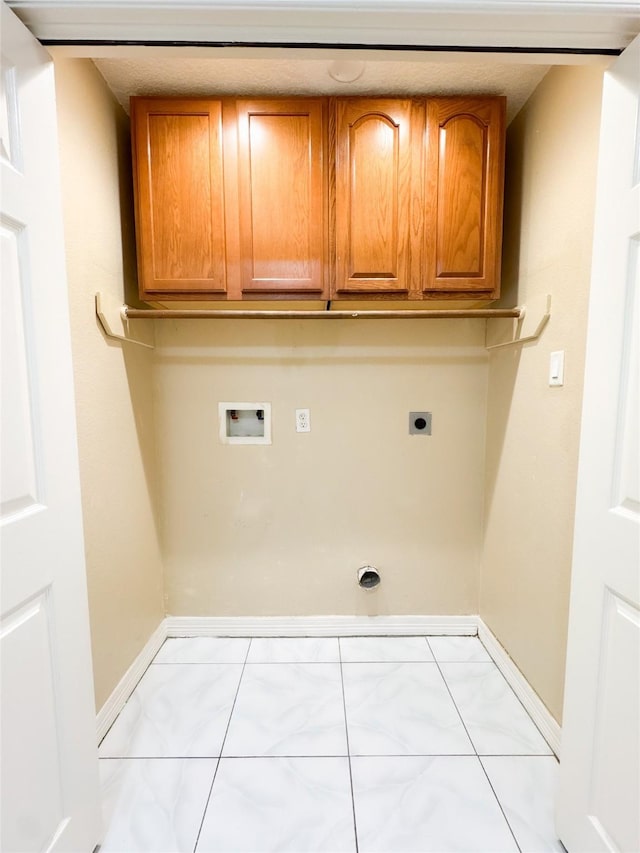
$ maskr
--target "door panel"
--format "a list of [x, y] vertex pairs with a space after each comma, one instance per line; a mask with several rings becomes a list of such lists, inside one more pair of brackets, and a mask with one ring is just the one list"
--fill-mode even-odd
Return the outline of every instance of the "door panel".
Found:
[[[625, 851], [638, 850], [638, 804], [640, 797], [638, 766], [639, 742], [640, 696], [629, 692], [629, 686], [637, 682], [640, 665], [640, 610], [609, 589], [604, 592], [602, 627], [600, 637], [600, 660], [597, 681], [597, 708], [595, 717], [593, 759], [590, 775], [592, 780], [589, 802], [590, 820], [610, 849]], [[625, 733], [627, 737], [620, 737], [617, 733]]]
[[2, 185], [0, 232], [2, 255], [0, 369], [2, 380], [2, 404], [0, 412], [0, 497], [1, 575], [0, 662], [2, 674], [1, 755], [1, 849], [9, 851], [91, 851], [99, 840], [100, 827], [95, 720], [86, 587], [60, 195], [53, 71], [51, 59], [14, 15], [2, 3], [2, 90], [0, 162]]
[[353, 179], [350, 198], [351, 226], [352, 237], [349, 278], [398, 278], [398, 263], [398, 181], [399, 127], [384, 116], [370, 115], [361, 118], [350, 127], [349, 138], [350, 162]]
[[505, 102], [499, 98], [459, 98], [435, 98], [427, 100], [427, 155], [425, 209], [425, 291], [482, 291], [495, 296], [499, 295], [504, 171]]
[[564, 712], [560, 794], [557, 815], [558, 835], [569, 851], [634, 851], [640, 849], [640, 731], [640, 530], [638, 412], [638, 349], [640, 333], [638, 248], [640, 237], [640, 187], [638, 182], [640, 78], [640, 36], [606, 72], [604, 83], [590, 303], [575, 528]]
[[2, 677], [3, 692], [2, 727], [3, 762], [8, 766], [28, 768], [28, 772], [12, 773], [11, 784], [3, 785], [3, 849], [9, 851], [46, 850], [65, 826], [62, 785], [63, 773], [58, 745], [59, 731], [55, 699], [55, 663], [51, 656], [52, 647], [48, 639], [52, 630], [50, 587], [4, 616], [0, 636], [3, 666]]
[[336, 290], [340, 293], [359, 292], [407, 294], [411, 287], [411, 260], [416, 263], [419, 250], [411, 226], [413, 203], [412, 132], [421, 122], [420, 109], [409, 100], [369, 100], [359, 99], [338, 99], [336, 127]]
[[11, 418], [3, 418], [1, 435], [3, 466], [0, 490], [0, 519], [4, 521], [16, 513], [38, 507], [40, 493], [36, 473], [39, 467], [37, 460], [41, 445], [34, 435], [37, 424], [33, 420], [31, 380], [27, 358], [28, 350], [26, 339], [32, 324], [25, 314], [25, 303], [29, 304], [32, 289], [25, 263], [28, 253], [26, 228], [24, 224], [4, 216], [0, 222], [0, 244], [2, 271], [1, 308], [0, 323], [2, 339], [2, 383], [3, 405], [11, 414]]
[[139, 279], [141, 298], [186, 291], [223, 294], [226, 290], [226, 250], [222, 129], [222, 105], [221, 101], [145, 98], [131, 98], [135, 175]]
[[[474, 117], [463, 115], [453, 117], [441, 126], [439, 135], [440, 151], [438, 183], [437, 262], [437, 276], [451, 276], [482, 277], [484, 264], [483, 247], [486, 221], [483, 201], [486, 195], [484, 157], [487, 146], [487, 127]], [[452, 228], [450, 223], [456, 223], [457, 227]]]
[[326, 231], [325, 124], [324, 105], [321, 100], [300, 99], [280, 101], [237, 101], [239, 193], [240, 197], [239, 215], [242, 292], [300, 293], [311, 292], [319, 298], [325, 289], [326, 275]]
[[[612, 502], [614, 509], [639, 523], [640, 519], [640, 467], [637, 463], [637, 447], [640, 434], [640, 400], [638, 379], [640, 375], [639, 336], [637, 331], [640, 327], [640, 300], [638, 292], [640, 280], [640, 235], [636, 234], [630, 239], [626, 277], [627, 289], [625, 304], [625, 329], [623, 335], [622, 364], [620, 379], [618, 425], [615, 450], [614, 487]], [[632, 203], [640, 209], [640, 178], [636, 177], [635, 191], [631, 195]], [[640, 138], [636, 143], [640, 151]]]

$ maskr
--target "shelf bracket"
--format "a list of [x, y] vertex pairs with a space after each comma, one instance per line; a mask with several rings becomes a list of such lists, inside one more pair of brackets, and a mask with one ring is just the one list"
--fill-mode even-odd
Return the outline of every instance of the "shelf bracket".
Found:
[[[110, 338], [134, 344], [145, 348], [154, 349], [154, 344], [140, 339], [132, 334], [131, 321], [126, 314], [127, 306], [119, 302], [109, 295], [101, 292], [95, 292], [95, 307], [96, 315], [99, 320], [106, 335]], [[150, 333], [153, 335], [153, 328]]]
[[[514, 335], [513, 339], [493, 344], [485, 343], [485, 348], [489, 351], [535, 341], [539, 339], [551, 316], [551, 295], [547, 294], [542, 297], [533, 298], [521, 308], [521, 314], [515, 324]], [[490, 323], [487, 323], [487, 334], [486, 341], [489, 340]]]

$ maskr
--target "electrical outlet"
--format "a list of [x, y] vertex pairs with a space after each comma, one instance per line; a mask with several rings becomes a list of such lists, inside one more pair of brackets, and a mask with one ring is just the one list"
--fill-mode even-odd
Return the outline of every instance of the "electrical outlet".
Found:
[[310, 419], [310, 410], [306, 408], [304, 409], [296, 409], [296, 432], [311, 432]]

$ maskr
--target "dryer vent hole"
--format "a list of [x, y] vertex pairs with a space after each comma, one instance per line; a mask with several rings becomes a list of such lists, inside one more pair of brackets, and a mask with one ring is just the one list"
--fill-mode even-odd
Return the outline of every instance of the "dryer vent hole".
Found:
[[366, 566], [360, 569], [358, 573], [358, 582], [361, 588], [366, 589], [372, 589], [376, 587], [380, 584], [381, 580], [379, 573], [374, 567]]

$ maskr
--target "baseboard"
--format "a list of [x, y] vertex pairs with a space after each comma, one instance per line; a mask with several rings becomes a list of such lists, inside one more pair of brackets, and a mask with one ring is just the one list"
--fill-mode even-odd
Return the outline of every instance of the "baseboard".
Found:
[[477, 631], [477, 616], [317, 616], [295, 617], [194, 617], [168, 616], [165, 621], [168, 637], [188, 636], [265, 637], [393, 635], [475, 635]]
[[560, 757], [561, 737], [561, 727], [535, 692], [525, 677], [492, 632], [480, 617], [477, 616], [478, 636], [489, 654], [503, 675], [557, 757]]
[[167, 636], [166, 620], [163, 620], [156, 629], [124, 675], [98, 713], [96, 719], [98, 744], [102, 740], [124, 706], [142, 676], [159, 650]]

